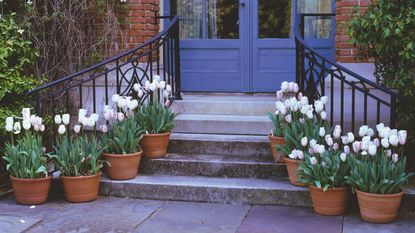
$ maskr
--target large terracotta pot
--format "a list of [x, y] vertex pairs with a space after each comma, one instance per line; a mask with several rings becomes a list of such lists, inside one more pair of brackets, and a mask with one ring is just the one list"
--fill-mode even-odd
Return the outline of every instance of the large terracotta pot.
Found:
[[143, 135], [143, 137], [140, 142], [140, 145], [143, 151], [143, 156], [150, 159], [161, 158], [163, 158], [167, 153], [167, 149], [170, 137], [170, 131], [169, 133], [157, 134], [147, 134]]
[[99, 185], [101, 176], [101, 172], [97, 173], [97, 174], [89, 176], [72, 177], [66, 176], [60, 176], [64, 189], [66, 198], [69, 202], [78, 203], [91, 201], [96, 199], [98, 194]]
[[51, 185], [52, 175], [45, 178], [31, 179], [23, 179], [10, 176], [14, 192], [16, 202], [21, 204], [30, 205], [40, 204], [46, 202], [48, 197], [48, 193]]
[[286, 156], [285, 154], [281, 153], [281, 157], [279, 154], [275, 149], [275, 146], [278, 145], [283, 145], [285, 144], [285, 140], [284, 137], [280, 137], [272, 136], [270, 133], [268, 136], [272, 153], [273, 153], [273, 156], [276, 162], [283, 163]]
[[115, 180], [126, 180], [135, 178], [137, 176], [139, 165], [141, 159], [142, 151], [130, 154], [111, 154], [103, 153], [103, 159], [109, 162], [111, 166], [106, 168], [109, 178]]
[[335, 189], [331, 188], [324, 192], [322, 188], [318, 188], [315, 186], [309, 186], [312, 201], [315, 212], [322, 215], [326, 215], [331, 216], [340, 215], [344, 214], [347, 208], [347, 203], [350, 195], [348, 187], [336, 187]]
[[360, 212], [362, 219], [368, 222], [377, 223], [389, 223], [395, 221], [398, 214], [399, 208], [402, 200], [403, 194], [403, 190], [399, 193], [393, 194], [376, 194], [368, 193], [357, 190], [356, 189], [358, 202], [359, 204]]
[[298, 162], [297, 164], [298, 160], [294, 160], [287, 157], [285, 158], [284, 158], [286, 165], [289, 177], [289, 179], [292, 184], [296, 186], [300, 186], [304, 187], [308, 185], [298, 182], [298, 181], [300, 177], [296, 174], [299, 164], [298, 166]]

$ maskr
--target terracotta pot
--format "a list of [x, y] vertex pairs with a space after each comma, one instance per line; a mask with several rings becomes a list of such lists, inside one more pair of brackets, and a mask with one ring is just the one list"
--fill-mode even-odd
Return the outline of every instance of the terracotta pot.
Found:
[[399, 193], [395, 194], [376, 194], [368, 193], [357, 190], [356, 189], [358, 202], [359, 204], [360, 212], [362, 219], [368, 222], [377, 223], [389, 223], [395, 221], [398, 214], [399, 208], [402, 200], [403, 194], [403, 190]]
[[30, 205], [40, 204], [46, 202], [48, 197], [48, 193], [51, 185], [52, 175], [45, 178], [31, 179], [23, 179], [10, 176], [14, 192], [16, 202], [21, 204]]
[[344, 214], [347, 208], [347, 204], [350, 193], [348, 187], [338, 187], [334, 189], [332, 188], [328, 189], [325, 193], [322, 188], [318, 188], [315, 186], [309, 186], [312, 201], [315, 212], [322, 215], [326, 215], [331, 216], [340, 215]]
[[161, 158], [163, 158], [167, 153], [167, 149], [170, 137], [170, 131], [169, 133], [157, 134], [145, 134], [141, 140], [140, 145], [143, 151], [143, 156], [150, 159]]
[[91, 201], [96, 199], [98, 194], [100, 179], [102, 173], [100, 172], [96, 174], [89, 176], [72, 177], [66, 176], [60, 176], [64, 189], [66, 198], [69, 202], [78, 203]]
[[137, 176], [139, 165], [141, 159], [142, 151], [130, 154], [111, 154], [103, 153], [103, 159], [109, 162], [111, 166], [106, 168], [109, 178], [115, 180], [127, 180], [135, 178]]
[[300, 177], [296, 174], [299, 165], [297, 164], [298, 160], [294, 160], [287, 157], [285, 158], [284, 158], [286, 165], [289, 177], [290, 182], [294, 185], [304, 187], [308, 185], [298, 182], [298, 181]]
[[280, 137], [272, 136], [270, 133], [268, 136], [272, 153], [273, 153], [273, 156], [276, 162], [283, 163], [286, 156], [285, 154], [281, 153], [281, 157], [279, 154], [275, 149], [275, 146], [278, 145], [283, 145], [285, 144], [285, 140], [284, 137]]

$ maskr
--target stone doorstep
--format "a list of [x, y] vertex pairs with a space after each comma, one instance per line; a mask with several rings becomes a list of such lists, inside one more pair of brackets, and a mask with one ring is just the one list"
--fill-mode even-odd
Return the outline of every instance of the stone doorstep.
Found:
[[228, 155], [240, 156], [259, 157], [272, 157], [272, 154], [267, 136], [243, 135], [234, 135], [212, 134], [199, 134], [177, 133], [172, 133], [168, 150], [170, 153], [187, 154], [205, 154]]
[[224, 177], [245, 178], [276, 179], [288, 177], [285, 164], [276, 163], [272, 157], [244, 157], [238, 156], [216, 155], [192, 154], [168, 154], [165, 158], [159, 159], [142, 159], [140, 165], [139, 173], [144, 174], [171, 175], [188, 176]]

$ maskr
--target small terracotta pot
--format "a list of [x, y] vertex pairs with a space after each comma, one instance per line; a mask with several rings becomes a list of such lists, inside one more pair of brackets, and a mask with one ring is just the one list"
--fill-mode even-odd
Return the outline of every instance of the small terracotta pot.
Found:
[[402, 190], [400, 193], [392, 194], [375, 194], [363, 192], [356, 189], [359, 206], [360, 210], [361, 218], [367, 222], [376, 223], [389, 223], [395, 221], [398, 214], [399, 208], [404, 194]]
[[315, 186], [309, 186], [313, 207], [316, 213], [323, 215], [333, 216], [340, 215], [344, 214], [347, 208], [347, 204], [349, 197], [349, 191], [348, 187], [336, 187], [335, 189], [331, 188], [324, 192], [322, 188], [318, 188]]
[[109, 178], [115, 180], [127, 180], [132, 179], [136, 177], [138, 173], [139, 164], [141, 159], [142, 151], [130, 154], [111, 154], [103, 153], [103, 159], [109, 162], [111, 166], [106, 168]]
[[66, 198], [69, 202], [78, 203], [91, 201], [96, 199], [98, 194], [100, 179], [102, 173], [100, 172], [96, 174], [89, 176], [72, 177], [66, 176], [60, 176], [64, 189]]
[[171, 133], [169, 132], [170, 133], [156, 134], [145, 134], [141, 140], [140, 143], [140, 147], [142, 148], [143, 152], [143, 156], [150, 159], [161, 158], [163, 158], [167, 153], [167, 149]]
[[283, 145], [285, 144], [285, 140], [284, 137], [280, 137], [272, 136], [270, 133], [268, 136], [272, 153], [273, 153], [273, 156], [276, 162], [281, 163], [283, 163], [286, 156], [285, 154], [281, 153], [281, 157], [279, 154], [275, 149], [275, 146], [278, 145]]
[[304, 187], [308, 185], [298, 182], [298, 181], [300, 177], [296, 173], [299, 165], [297, 164], [298, 160], [294, 160], [287, 157], [285, 158], [284, 158], [286, 165], [289, 177], [290, 182], [294, 185]]
[[52, 175], [45, 178], [31, 179], [23, 179], [14, 177], [10, 175], [11, 180], [14, 192], [16, 202], [21, 204], [30, 205], [40, 204], [46, 202], [48, 197], [48, 193], [51, 185]]

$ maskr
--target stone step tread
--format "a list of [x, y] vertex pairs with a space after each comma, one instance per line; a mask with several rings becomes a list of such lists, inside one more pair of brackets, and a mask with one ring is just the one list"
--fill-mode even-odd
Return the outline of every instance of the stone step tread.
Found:
[[266, 135], [262, 136], [258, 135], [233, 135], [227, 134], [229, 135], [221, 134], [202, 134], [180, 133], [172, 133], [171, 136], [171, 140], [180, 140], [207, 141], [214, 141], [227, 142], [225, 141], [232, 142], [269, 142], [268, 138]]
[[273, 190], [277, 190], [300, 191], [308, 192], [308, 188], [294, 186], [289, 183], [289, 181], [283, 180], [270, 180], [262, 179], [244, 178], [212, 177], [190, 176], [159, 175], [150, 175], [140, 174], [135, 178], [130, 180], [120, 181], [110, 180], [104, 176], [102, 177], [101, 182], [120, 183], [125, 183], [141, 185], [152, 185], [175, 186], [187, 186], [198, 187], [232, 189], [250, 189]]
[[177, 100], [177, 102], [189, 102], [193, 101], [202, 102], [222, 101], [237, 102], [271, 102], [275, 103], [276, 99], [276, 94], [272, 93], [262, 94], [255, 94], [233, 93], [231, 94], [227, 93], [183, 93], [182, 98], [183, 96], [183, 100]]
[[267, 116], [260, 116], [238, 115], [231, 115], [209, 114], [191, 114], [185, 113], [187, 114], [179, 114], [176, 118], [176, 120], [183, 121], [219, 121], [240, 122], [251, 122], [270, 123], [271, 125], [271, 122]]
[[256, 157], [238, 156], [226, 155], [204, 154], [186, 154], [172, 153], [168, 153], [165, 158], [153, 159], [151, 161], [170, 161], [191, 162], [222, 163], [231, 164], [229, 163], [236, 164], [259, 164], [270, 165], [268, 164], [275, 165], [286, 165], [279, 163], [280, 164], [275, 163], [273, 157]]

